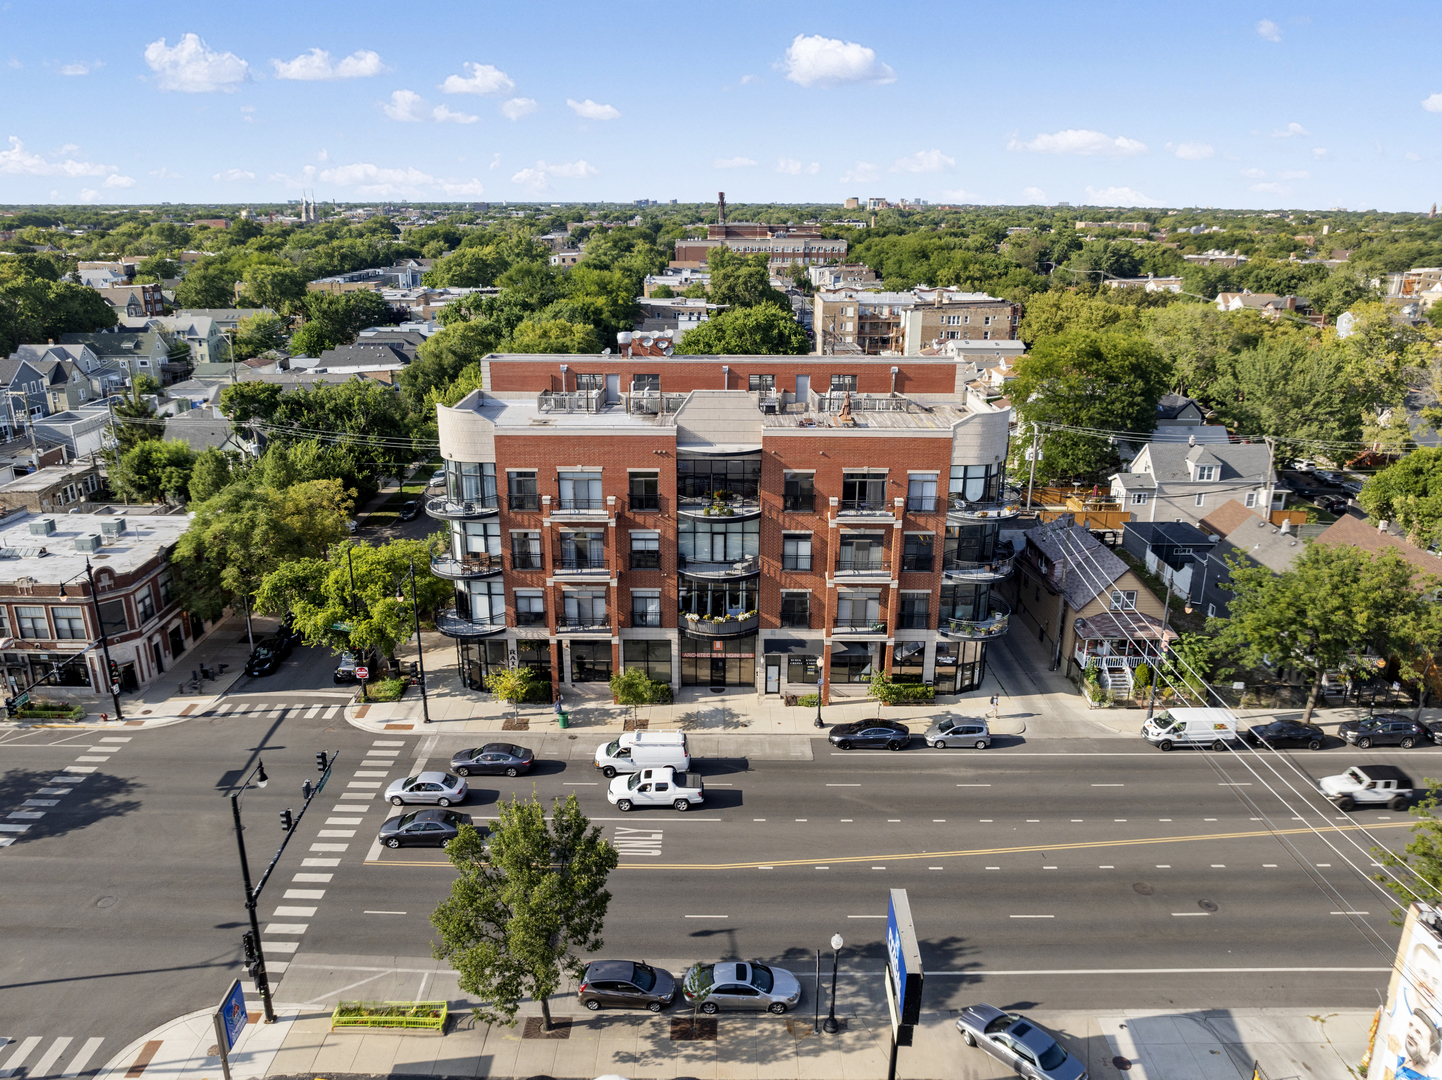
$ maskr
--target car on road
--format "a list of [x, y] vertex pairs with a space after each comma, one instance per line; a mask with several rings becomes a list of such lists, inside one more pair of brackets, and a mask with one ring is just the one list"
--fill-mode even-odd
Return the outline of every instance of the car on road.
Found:
[[398, 512], [399, 521], [408, 522], [417, 518], [421, 514], [422, 504], [420, 500], [411, 500], [404, 503]]
[[695, 964], [686, 973], [681, 982], [682, 994], [687, 1004], [708, 1015], [724, 1010], [768, 1011], [780, 1015], [795, 1007], [800, 1000], [801, 988], [796, 976], [784, 969], [753, 963], [720, 962], [713, 964]]
[[302, 642], [304, 636], [294, 627], [294, 613], [287, 613], [275, 631], [273, 636], [285, 638], [289, 644], [286, 655], [293, 646]]
[[1433, 741], [1432, 733], [1424, 725], [1400, 714], [1379, 714], [1357, 720], [1347, 721], [1338, 726], [1338, 734], [1349, 744], [1365, 750], [1374, 746], [1395, 745], [1407, 750], [1420, 743], [1429, 743]]
[[1298, 459], [1290, 462], [1289, 468], [1293, 471], [1300, 473], [1309, 473], [1315, 470], [1315, 462], [1307, 459]]
[[1319, 481], [1330, 486], [1338, 486], [1344, 477], [1334, 472], [1329, 470], [1316, 469], [1312, 475]]
[[534, 763], [534, 753], [530, 749], [511, 744], [491, 743], [483, 746], [459, 751], [452, 756], [450, 764], [452, 771], [463, 777], [475, 774], [504, 775], [514, 777], [531, 769]]
[[651, 806], [669, 806], [679, 812], [683, 812], [704, 801], [704, 782], [699, 774], [676, 770], [668, 766], [637, 770], [628, 776], [618, 776], [610, 781], [606, 798], [622, 812], [628, 812], [635, 808]]
[[1343, 514], [1347, 511], [1348, 505], [1347, 499], [1335, 495], [1321, 494], [1313, 500], [1318, 507], [1332, 514]]
[[1345, 479], [1341, 485], [1342, 489], [1354, 497], [1360, 495], [1363, 489], [1364, 481], [1353, 479]]
[[1379, 765], [1362, 765], [1349, 768], [1343, 774], [1321, 778], [1318, 782], [1319, 789], [1339, 810], [1348, 811], [1359, 805], [1385, 805], [1394, 811], [1406, 809], [1416, 793], [1412, 780], [1405, 772], [1393, 766]]
[[985, 749], [991, 745], [991, 735], [985, 720], [967, 718], [959, 719], [945, 718], [932, 725], [924, 734], [923, 738], [928, 748], [945, 749], [949, 747], [971, 747], [977, 749]]
[[628, 961], [600, 960], [586, 964], [578, 991], [578, 999], [588, 1010], [597, 1011], [604, 1007], [645, 1008], [657, 1014], [674, 1001], [677, 990], [676, 980], [669, 971], [640, 962]]
[[277, 643], [269, 639], [262, 639], [256, 645], [246, 661], [245, 674], [251, 676], [267, 676], [273, 674], [280, 666], [282, 659]]
[[1020, 1014], [1006, 1012], [988, 1004], [979, 1004], [964, 1008], [955, 1022], [964, 1042], [969, 1046], [981, 1048], [1021, 1076], [1046, 1080], [1087, 1080], [1087, 1072], [1083, 1063], [1059, 1045], [1053, 1037], [1032, 1021]]
[[467, 795], [468, 789], [465, 780], [453, 774], [436, 771], [425, 771], [412, 776], [396, 780], [387, 787], [384, 796], [388, 801], [397, 806], [409, 803], [429, 803], [444, 807], [463, 802]]
[[828, 736], [828, 741], [842, 751], [854, 748], [884, 748], [898, 752], [910, 744], [911, 736], [910, 729], [896, 720], [874, 719], [841, 724], [832, 728]]
[[398, 848], [402, 846], [444, 846], [457, 836], [461, 825], [472, 825], [472, 818], [468, 815], [445, 809], [426, 809], [412, 812], [388, 819], [380, 828], [378, 839], [388, 848]]
[[343, 652], [333, 677], [335, 683], [349, 683], [357, 681], [356, 671], [358, 667], [364, 666], [374, 669], [369, 656], [348, 652]]
[[1272, 723], [1252, 726], [1243, 736], [1244, 740], [1252, 746], [1268, 745], [1276, 748], [1290, 746], [1304, 746], [1311, 750], [1321, 750], [1326, 742], [1325, 733], [1320, 727], [1291, 720], [1280, 720]]
[[359, 526], [358, 521], [354, 518], [348, 518], [346, 523], [348, 531], [352, 534], [357, 533]]

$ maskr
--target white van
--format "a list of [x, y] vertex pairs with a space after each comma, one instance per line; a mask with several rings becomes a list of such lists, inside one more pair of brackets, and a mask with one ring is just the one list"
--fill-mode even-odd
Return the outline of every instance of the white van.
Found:
[[620, 773], [630, 773], [642, 768], [669, 766], [679, 772], [689, 771], [690, 759], [686, 733], [677, 731], [624, 732], [617, 739], [596, 749], [594, 764], [608, 779]]
[[1235, 719], [1226, 710], [1217, 708], [1174, 708], [1158, 712], [1142, 726], [1141, 733], [1146, 740], [1163, 751], [1170, 751], [1175, 746], [1207, 746], [1219, 752], [1238, 739]]

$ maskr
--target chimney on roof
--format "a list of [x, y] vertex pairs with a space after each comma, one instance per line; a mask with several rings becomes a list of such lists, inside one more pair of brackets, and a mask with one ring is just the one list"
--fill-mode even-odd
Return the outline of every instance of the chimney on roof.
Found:
[[1292, 531], [1292, 523], [1289, 519], [1285, 519], [1281, 524], [1280, 530], [1283, 535], [1289, 535]]
[[1188, 443], [1189, 447], [1194, 447], [1196, 444], [1195, 434], [1191, 434], [1188, 439]]
[[1383, 519], [1378, 522], [1378, 531], [1384, 533], [1388, 532], [1389, 521]]

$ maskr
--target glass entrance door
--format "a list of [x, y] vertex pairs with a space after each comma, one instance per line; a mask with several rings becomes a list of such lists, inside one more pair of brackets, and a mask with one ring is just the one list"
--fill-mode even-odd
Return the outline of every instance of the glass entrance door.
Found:
[[710, 667], [710, 686], [725, 686], [727, 682], [727, 663], [725, 659], [720, 657], [712, 657]]

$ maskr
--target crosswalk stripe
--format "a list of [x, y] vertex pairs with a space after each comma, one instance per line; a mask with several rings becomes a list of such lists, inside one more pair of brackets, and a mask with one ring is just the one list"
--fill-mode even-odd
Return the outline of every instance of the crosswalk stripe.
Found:
[[104, 1037], [92, 1037], [87, 1041], [71, 1062], [69, 1067], [65, 1073], [61, 1074], [61, 1080], [73, 1080], [83, 1072], [94, 1054], [104, 1042]]
[[333, 705], [328, 707], [323, 715], [323, 718], [328, 720], [334, 718], [342, 707], [337, 705]]
[[42, 1037], [34, 1036], [23, 1039], [18, 1048], [9, 1058], [4, 1069], [0, 1069], [0, 1078], [7, 1078], [15, 1076], [19, 1071], [24, 1061], [35, 1048], [43, 1041]]
[[228, 703], [222, 705], [211, 711], [211, 715], [220, 716], [224, 716], [236, 709], [235, 703]]
[[305, 714], [304, 719], [312, 719], [321, 712], [324, 707], [323, 705], [313, 705]]
[[57, 1039], [36, 1064], [26, 1073], [30, 1077], [44, 1077], [48, 1075], [57, 1061], [68, 1046], [74, 1040], [70, 1037], [62, 1037]]

